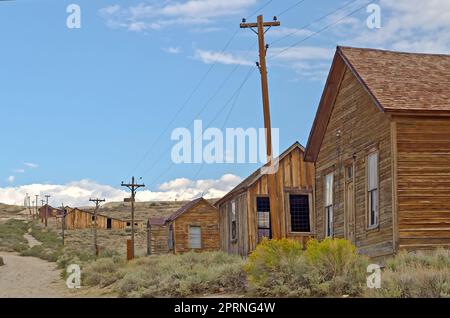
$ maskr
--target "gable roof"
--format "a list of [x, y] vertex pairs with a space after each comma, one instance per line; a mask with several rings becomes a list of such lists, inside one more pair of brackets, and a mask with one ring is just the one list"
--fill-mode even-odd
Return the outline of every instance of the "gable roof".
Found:
[[381, 112], [398, 114], [437, 115], [450, 115], [450, 55], [411, 53], [387, 51], [383, 50], [346, 47], [337, 46], [334, 58], [310, 134], [305, 154], [305, 160], [314, 162], [317, 157], [339, 89], [345, 70], [348, 68], [367, 92]]
[[[249, 176], [240, 183], [228, 193], [223, 197], [215, 203], [215, 206], [219, 206], [231, 197], [239, 194], [244, 192], [252, 185], [260, 179], [265, 174], [262, 174], [262, 167], [260, 167]], [[280, 161], [284, 158], [295, 149], [300, 149], [301, 153], [305, 151], [304, 147], [297, 141], [283, 152], [278, 158]], [[263, 167], [267, 165], [266, 163]]]
[[212, 207], [212, 208], [216, 209], [216, 207], [202, 197], [200, 197], [189, 202], [183, 206], [171, 215], [166, 219], [166, 222], [172, 221], [174, 220], [195, 206], [200, 203], [206, 203]]

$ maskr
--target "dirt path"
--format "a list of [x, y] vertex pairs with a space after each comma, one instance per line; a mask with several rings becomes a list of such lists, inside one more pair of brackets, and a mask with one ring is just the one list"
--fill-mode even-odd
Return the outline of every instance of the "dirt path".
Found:
[[30, 248], [31, 248], [38, 245], [42, 245], [42, 243], [37, 240], [31, 235], [29, 233], [25, 233], [27, 234], [24, 234], [24, 237], [27, 241]]
[[55, 264], [37, 258], [20, 256], [14, 253], [10, 253], [0, 252], [0, 256], [3, 258], [5, 265], [0, 267], [0, 298], [25, 297], [33, 298], [38, 297], [50, 298], [55, 297], [69, 297], [74, 294], [65, 286], [64, 282], [60, 277], [60, 272], [55, 268]]

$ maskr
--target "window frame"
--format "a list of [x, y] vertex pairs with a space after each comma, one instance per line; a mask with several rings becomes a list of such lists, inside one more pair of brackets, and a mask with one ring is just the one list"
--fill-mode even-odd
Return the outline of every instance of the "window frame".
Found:
[[269, 207], [270, 205], [270, 199], [268, 195], [256, 195], [255, 198], [255, 204], [256, 224], [256, 237], [258, 245], [260, 243], [259, 236], [259, 230], [269, 230], [269, 239], [272, 239], [272, 222], [270, 212], [270, 207], [269, 210], [269, 226], [268, 228], [264, 227], [260, 227], [259, 222], [259, 215], [260, 211], [258, 211], [258, 199], [263, 198], [265, 198], [269, 200]]
[[[323, 187], [324, 191], [323, 200], [324, 211], [325, 229], [324, 236], [327, 237], [334, 237], [334, 196], [335, 198], [334, 192], [335, 176], [335, 171], [333, 170], [324, 174], [323, 179]], [[331, 176], [332, 180], [331, 181], [331, 194], [332, 192], [331, 204], [326, 205], [327, 187], [327, 180], [328, 176]], [[329, 219], [331, 214], [331, 225]]]
[[[378, 147], [372, 147], [366, 152], [365, 161], [366, 174], [365, 183], [366, 211], [365, 215], [366, 221], [366, 230], [375, 230], [379, 228], [380, 220], [380, 156]], [[370, 180], [369, 179], [370, 176], [369, 157], [375, 155], [376, 155], [376, 167], [377, 171], [376, 176], [376, 188], [372, 189], [369, 189]], [[376, 192], [376, 209], [374, 215], [375, 222], [372, 225], [372, 196], [371, 196], [373, 192]]]
[[[296, 190], [292, 189], [287, 191], [285, 198], [286, 198], [285, 204], [286, 208], [285, 210], [286, 214], [286, 230], [289, 235], [306, 235], [304, 234], [310, 235], [313, 231], [313, 190], [302, 190], [300, 189]], [[310, 231], [304, 232], [292, 231], [291, 216], [290, 199], [291, 195], [303, 195], [308, 196], [309, 212], [309, 223]]]
[[[230, 241], [232, 242], [236, 242], [238, 234], [237, 233], [237, 219], [236, 204], [236, 200], [232, 200], [230, 203]], [[234, 232], [233, 230], [234, 227]]]
[[[202, 243], [202, 229], [200, 225], [189, 225], [188, 234], [188, 243], [189, 249], [192, 249], [197, 250], [202, 249], [203, 244]], [[199, 229], [199, 247], [193, 247], [191, 243], [191, 229], [192, 229], [195, 228]]]

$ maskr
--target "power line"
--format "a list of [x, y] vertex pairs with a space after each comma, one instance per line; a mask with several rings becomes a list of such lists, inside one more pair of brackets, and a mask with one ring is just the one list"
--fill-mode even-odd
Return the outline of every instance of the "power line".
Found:
[[[226, 126], [231, 115], [236, 105], [241, 93], [243, 87], [241, 87], [235, 97], [231, 107], [230, 108], [226, 116], [223, 124], [221, 128], [222, 131], [224, 131], [225, 127]], [[199, 175], [205, 166], [204, 164], [201, 166], [193, 177], [193, 180], [195, 180]], [[252, 75], [255, 69], [254, 67], [249, 75], [249, 77]], [[214, 122], [214, 121], [216, 118], [212, 120], [211, 123]], [[220, 111], [218, 114], [219, 114], [222, 112]]]
[[289, 50], [295, 47], [309, 39], [322, 32], [330, 28], [335, 25], [336, 25], [346, 18], [347, 18], [355, 14], [367, 6], [367, 2], [366, 4], [362, 6], [348, 14], [342, 17], [336, 21], [330, 24], [311, 34], [299, 41], [291, 45], [280, 51], [275, 55], [270, 58], [273, 59], [279, 56]]
[[[251, 76], [255, 70], [257, 68], [251, 68], [240, 85], [239, 86], [221, 109], [216, 115], [207, 125], [208, 126], [213, 123], [228, 105], [239, 95], [244, 86]], [[174, 165], [173, 160], [170, 165], [153, 180], [152, 184], [156, 184], [167, 172], [171, 170]], [[224, 125], [226, 124], [225, 122]]]
[[307, 0], [301, 0], [297, 2], [281, 12], [276, 16], [279, 17], [284, 14], [300, 5], [301, 4]]
[[342, 6], [341, 6], [334, 10], [322, 16], [292, 32], [280, 38], [275, 40], [271, 43], [272, 45], [292, 36], [321, 21], [326, 18], [343, 9], [359, 1], [360, 0], [354, 0], [350, 2], [349, 2]]
[[[218, 61], [215, 61], [207, 70], [190, 93], [187, 98], [172, 118], [171, 120], [165, 127], [157, 137], [148, 149], [143, 156], [129, 174], [131, 174], [136, 171], [143, 162], [148, 156], [159, 141], [160, 140], [182, 112], [206, 79], [216, 65], [217, 65]], [[221, 51], [223, 54], [228, 48], [238, 33], [239, 29], [237, 29], [230, 38], [225, 45]]]
[[251, 18], [260, 12], [270, 4], [273, 0], [270, 0], [268, 1], [263, 5], [251, 13], [248, 17], [249, 18]]

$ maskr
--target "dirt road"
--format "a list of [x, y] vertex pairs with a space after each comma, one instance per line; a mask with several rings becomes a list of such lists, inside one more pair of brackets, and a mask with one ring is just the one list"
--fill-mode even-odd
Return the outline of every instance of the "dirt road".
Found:
[[0, 252], [0, 256], [3, 258], [5, 265], [0, 267], [0, 298], [10, 297], [27, 297], [31, 298], [40, 297], [48, 298], [57, 297], [70, 297], [74, 295], [65, 285], [64, 281], [59, 277], [60, 273], [55, 267], [55, 263], [51, 263], [37, 258], [20, 256], [14, 253], [10, 253]]

